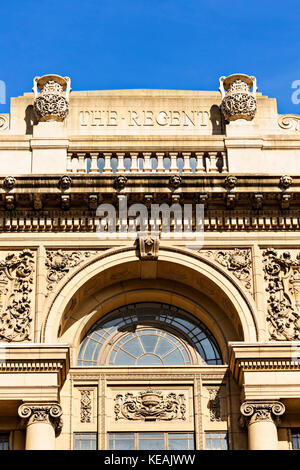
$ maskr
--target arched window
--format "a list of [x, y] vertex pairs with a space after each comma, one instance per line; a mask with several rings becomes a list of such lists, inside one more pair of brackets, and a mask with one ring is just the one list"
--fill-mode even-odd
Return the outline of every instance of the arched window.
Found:
[[97, 366], [101, 365], [114, 366], [138, 366], [213, 365], [222, 364], [221, 355], [217, 343], [208, 329], [196, 318], [184, 311], [170, 305], [158, 303], [137, 303], [122, 307], [110, 313], [96, 323], [87, 334], [81, 345], [78, 360], [78, 366]]

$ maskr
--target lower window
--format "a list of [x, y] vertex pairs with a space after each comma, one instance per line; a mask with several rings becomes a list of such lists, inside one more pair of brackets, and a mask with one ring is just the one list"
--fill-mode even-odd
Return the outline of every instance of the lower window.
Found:
[[300, 450], [300, 429], [293, 429], [291, 430], [292, 440], [292, 449], [295, 450]]
[[228, 449], [227, 440], [227, 432], [206, 432], [206, 450], [226, 450]]
[[97, 433], [75, 433], [74, 436], [74, 449], [77, 450], [97, 450]]
[[0, 434], [0, 450], [9, 450], [9, 434]]
[[193, 433], [165, 432], [157, 433], [159, 432], [148, 433], [109, 433], [108, 436], [110, 450], [194, 450], [194, 437]]

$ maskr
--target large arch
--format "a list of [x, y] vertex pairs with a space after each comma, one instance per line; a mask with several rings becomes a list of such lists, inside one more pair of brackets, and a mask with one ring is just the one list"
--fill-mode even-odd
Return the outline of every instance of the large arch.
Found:
[[91, 326], [100, 318], [114, 309], [130, 303], [142, 301], [160, 301], [182, 308], [201, 320], [211, 330], [223, 351], [225, 361], [228, 361], [228, 341], [243, 341], [254, 342], [260, 340], [260, 333], [264, 331], [265, 327], [257, 314], [254, 300], [232, 276], [210, 260], [185, 249], [160, 246], [158, 261], [141, 261], [133, 247], [107, 250], [74, 273], [61, 287], [47, 307], [47, 315], [41, 331], [41, 341], [46, 343], [69, 342], [73, 350], [78, 350], [80, 342]]

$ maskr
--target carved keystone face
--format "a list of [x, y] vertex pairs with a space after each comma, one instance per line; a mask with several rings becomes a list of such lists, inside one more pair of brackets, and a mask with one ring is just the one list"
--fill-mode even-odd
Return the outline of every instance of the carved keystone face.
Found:
[[280, 185], [281, 187], [286, 189], [286, 188], [290, 187], [292, 183], [292, 179], [291, 177], [287, 175], [283, 175], [280, 179]]
[[15, 178], [11, 176], [8, 176], [7, 178], [6, 176], [3, 182], [3, 187], [8, 190], [10, 190], [15, 186], [16, 182]]

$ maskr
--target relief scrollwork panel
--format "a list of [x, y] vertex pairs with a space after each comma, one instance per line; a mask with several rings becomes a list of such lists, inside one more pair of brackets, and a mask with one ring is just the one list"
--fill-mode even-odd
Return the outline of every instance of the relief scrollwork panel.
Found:
[[80, 251], [62, 250], [47, 250], [46, 255], [47, 281], [47, 285], [48, 295], [54, 290], [56, 285], [68, 274], [76, 267], [80, 264], [85, 262], [98, 253], [97, 251]]
[[4, 259], [0, 259], [0, 341], [13, 342], [19, 342], [31, 340], [31, 325], [33, 317], [32, 309], [35, 256], [31, 250], [24, 250], [21, 252], [7, 254]]
[[149, 388], [136, 394], [130, 392], [117, 394], [114, 400], [114, 406], [115, 420], [117, 421], [121, 419], [130, 420], [139, 420], [150, 421], [161, 420], [163, 421], [180, 420], [186, 421], [186, 399], [185, 394], [170, 392], [164, 393], [161, 391], [151, 389], [153, 388]]
[[207, 257], [216, 262], [222, 266], [242, 283], [246, 290], [253, 295], [252, 263], [251, 248], [246, 249], [234, 248], [235, 249], [215, 250], [202, 250], [198, 253]]
[[300, 340], [300, 253], [295, 253], [288, 251], [282, 251], [269, 248], [262, 252], [265, 280], [265, 289], [267, 293], [267, 318], [269, 334], [271, 340]]

